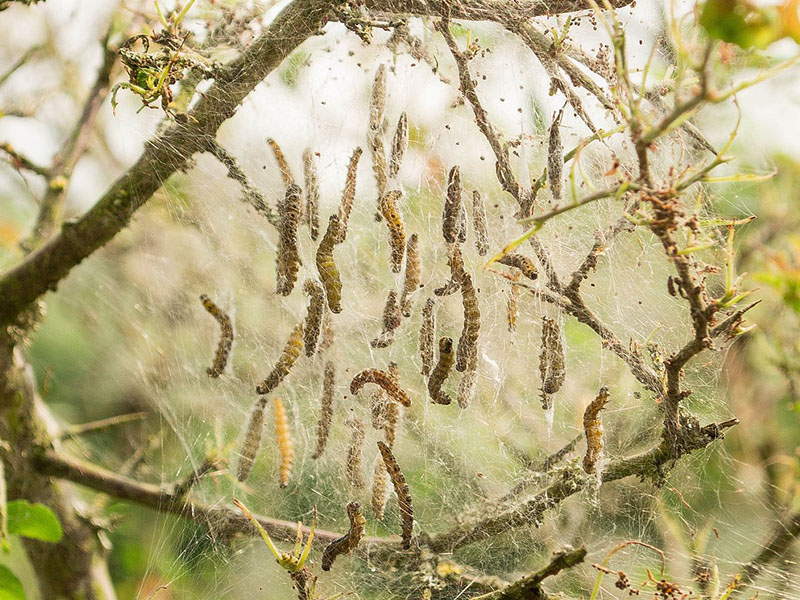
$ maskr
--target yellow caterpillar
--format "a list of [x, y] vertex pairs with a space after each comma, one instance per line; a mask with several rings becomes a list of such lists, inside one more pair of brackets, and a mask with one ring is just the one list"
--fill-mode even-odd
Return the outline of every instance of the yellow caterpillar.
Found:
[[257, 393], [262, 395], [269, 394], [286, 376], [299, 356], [303, 346], [303, 323], [301, 322], [294, 327], [278, 360], [269, 375], [256, 388]]
[[220, 376], [223, 372], [227, 364], [228, 358], [232, 347], [234, 336], [232, 321], [229, 316], [212, 301], [208, 295], [202, 294], [200, 299], [204, 308], [208, 312], [216, 319], [220, 326], [221, 330], [221, 334], [216, 351], [213, 363], [206, 371], [208, 375], [215, 378]]
[[287, 415], [282, 401], [276, 397], [273, 400], [276, 440], [280, 456], [280, 465], [279, 469], [280, 477], [280, 487], [285, 488], [288, 486], [294, 457], [294, 453]]
[[342, 286], [340, 275], [333, 256], [333, 251], [340, 227], [339, 216], [331, 215], [327, 229], [317, 249], [315, 261], [320, 278], [325, 289], [329, 309], [334, 313], [342, 312], [341, 298]]

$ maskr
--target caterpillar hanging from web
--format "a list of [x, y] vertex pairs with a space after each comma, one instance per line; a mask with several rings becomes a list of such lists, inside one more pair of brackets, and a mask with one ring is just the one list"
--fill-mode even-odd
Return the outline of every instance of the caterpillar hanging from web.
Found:
[[350, 390], [351, 394], [358, 394], [364, 385], [368, 383], [376, 384], [383, 388], [391, 399], [400, 404], [407, 407], [411, 405], [411, 401], [407, 394], [399, 385], [395, 378], [391, 374], [376, 368], [369, 368], [363, 370], [354, 376], [350, 385]]
[[453, 342], [452, 338], [446, 337], [441, 337], [438, 344], [439, 354], [439, 359], [428, 381], [428, 391], [431, 398], [434, 403], [442, 405], [449, 405], [452, 401], [449, 395], [442, 391], [442, 387], [448, 377], [454, 361], [453, 348]]
[[325, 365], [323, 383], [320, 414], [318, 424], [316, 446], [312, 459], [317, 459], [321, 457], [327, 445], [331, 425], [333, 417], [333, 405], [335, 389], [335, 364], [331, 361], [327, 361]]
[[274, 418], [276, 439], [280, 457], [279, 476], [280, 474], [280, 487], [284, 488], [288, 487], [290, 478], [291, 470], [294, 458], [294, 451], [292, 442], [291, 433], [285, 408], [282, 401], [277, 397], [273, 399]]
[[219, 340], [212, 366], [206, 369], [208, 375], [215, 378], [220, 376], [225, 370], [228, 360], [234, 339], [234, 331], [232, 321], [228, 314], [220, 308], [212, 301], [208, 295], [202, 294], [200, 299], [204, 308], [208, 312], [216, 319], [220, 326], [221, 331]]
[[318, 272], [326, 293], [326, 297], [330, 311], [334, 313], [341, 313], [342, 285], [339, 271], [336, 265], [333, 252], [341, 225], [337, 215], [331, 215], [326, 231], [317, 249], [315, 260]]
[[301, 191], [298, 185], [290, 184], [286, 191], [283, 201], [279, 203], [279, 214], [281, 215], [279, 231], [279, 239], [277, 255], [277, 291], [280, 295], [288, 296], [294, 287], [301, 262], [299, 254], [297, 236], [301, 206]]
[[397, 202], [402, 196], [402, 192], [398, 190], [392, 190], [384, 194], [380, 201], [380, 210], [382, 215], [386, 221], [389, 232], [389, 238], [391, 253], [390, 264], [392, 272], [397, 273], [401, 271], [406, 242], [405, 226], [401, 215], [397, 207]]
[[321, 560], [321, 567], [323, 571], [329, 571], [337, 557], [355, 550], [363, 537], [366, 521], [362, 513], [360, 503], [356, 502], [351, 502], [347, 504], [346, 509], [350, 524], [348, 532], [344, 535], [334, 540], [324, 549]]
[[378, 441], [377, 444], [386, 469], [394, 488], [398, 501], [398, 505], [401, 516], [401, 531], [402, 537], [401, 548], [406, 549], [410, 548], [413, 529], [413, 506], [411, 494], [405, 478], [389, 446], [385, 442]]
[[270, 373], [256, 388], [257, 393], [263, 395], [269, 394], [287, 376], [300, 354], [303, 346], [303, 333], [304, 327], [301, 321], [293, 329], [275, 365]]
[[304, 292], [309, 297], [309, 301], [304, 328], [304, 344], [306, 356], [311, 357], [315, 353], [321, 329], [323, 316], [325, 309], [325, 295], [323, 287], [316, 281], [312, 279], [306, 279], [304, 283]]

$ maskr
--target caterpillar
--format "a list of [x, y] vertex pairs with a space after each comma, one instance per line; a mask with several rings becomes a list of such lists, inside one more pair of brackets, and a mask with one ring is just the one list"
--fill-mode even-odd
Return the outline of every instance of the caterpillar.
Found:
[[458, 243], [462, 243], [466, 242], [467, 238], [467, 214], [465, 206], [463, 202], [460, 202], [460, 208], [458, 218], [456, 226], [456, 238]]
[[517, 253], [507, 253], [498, 260], [499, 263], [508, 266], [514, 267], [520, 271], [528, 279], [534, 280], [538, 277], [538, 273], [532, 260], [524, 255]]
[[[387, 163], [384, 145], [381, 137], [383, 126], [386, 101], [386, 72], [385, 65], [381, 64], [377, 69], [374, 79], [369, 111], [370, 110], [368, 136], [368, 142], [373, 161], [373, 171], [377, 186], [379, 203], [385, 193], [387, 186]], [[376, 214], [376, 221], [381, 219], [380, 214]]]
[[602, 421], [599, 415], [600, 411], [604, 408], [608, 401], [610, 396], [608, 387], [604, 386], [600, 389], [596, 398], [589, 404], [585, 410], [583, 418], [583, 423], [587, 446], [586, 453], [583, 460], [583, 468], [586, 473], [591, 474], [595, 472], [598, 464], [602, 459], [604, 446]]
[[[516, 330], [518, 312], [519, 290], [519, 286], [511, 284], [509, 294], [507, 302], [507, 315], [508, 331], [514, 333]], [[518, 282], [520, 278], [520, 274], [517, 272], [515, 279]]]
[[563, 113], [563, 108], [553, 120], [550, 131], [548, 147], [548, 165], [547, 169], [548, 181], [554, 201], [560, 201], [562, 196], [563, 176], [563, 167], [564, 163], [562, 142], [560, 134], [560, 124]]
[[464, 319], [462, 331], [458, 344], [456, 355], [456, 370], [463, 372], [472, 364], [477, 361], [477, 343], [480, 326], [480, 313], [476, 291], [469, 273], [463, 272], [461, 279], [461, 288]]
[[356, 417], [348, 420], [344, 423], [352, 429], [350, 443], [347, 450], [346, 469], [347, 478], [350, 484], [353, 488], [360, 489], [365, 486], [362, 474], [362, 459], [363, 447], [366, 435], [366, 429], [364, 423]]
[[350, 522], [350, 526], [347, 534], [335, 539], [327, 545], [323, 552], [321, 562], [321, 567], [323, 571], [329, 571], [333, 563], [338, 556], [349, 553], [355, 550], [363, 537], [366, 521], [362, 513], [361, 507], [359, 502], [349, 502], [346, 507], [347, 514]]
[[374, 516], [379, 520], [383, 519], [385, 510], [387, 486], [387, 477], [386, 468], [382, 458], [379, 454], [376, 458], [373, 469], [373, 478], [371, 498], [371, 506]]
[[477, 380], [477, 354], [471, 360], [459, 383], [457, 394], [457, 402], [460, 408], [464, 409], [468, 407], [474, 397]]
[[377, 384], [387, 392], [389, 398], [400, 404], [407, 407], [411, 405], [411, 401], [405, 392], [399, 385], [395, 377], [385, 371], [374, 368], [369, 368], [361, 371], [351, 380], [350, 389], [351, 394], [358, 394], [361, 389], [365, 384], [370, 383]]
[[329, 309], [334, 313], [342, 312], [341, 297], [342, 285], [340, 275], [334, 259], [333, 252], [341, 225], [337, 215], [331, 215], [326, 231], [317, 249], [315, 259], [318, 272], [326, 292], [326, 296]]
[[433, 346], [435, 331], [435, 316], [434, 314], [435, 302], [432, 298], [428, 298], [423, 306], [422, 313], [422, 320], [419, 337], [419, 349], [422, 366], [421, 373], [424, 376], [428, 376], [432, 369], [434, 357], [434, 350]]
[[330, 314], [328, 311], [324, 311], [323, 314], [321, 338], [319, 345], [320, 352], [324, 352], [331, 347], [335, 340], [335, 334]]
[[267, 142], [271, 148], [279, 167], [284, 185], [288, 187], [296, 184], [285, 156], [277, 142], [272, 138], [268, 138]]
[[464, 264], [459, 244], [450, 244], [448, 247], [448, 264], [450, 268], [450, 279], [442, 286], [434, 289], [434, 294], [438, 296], [446, 296], [454, 293], [459, 289], [464, 272]]
[[[396, 436], [396, 429], [399, 418], [399, 404], [392, 402], [387, 402], [385, 411], [384, 436], [386, 443], [390, 448], [394, 447]], [[398, 372], [398, 364], [395, 362], [389, 362], [388, 371], [394, 382], [398, 382], [399, 373]]]
[[401, 312], [397, 297], [397, 293], [394, 289], [388, 293], [383, 312], [383, 328], [381, 334], [370, 342], [372, 348], [384, 348], [389, 346], [394, 340], [395, 331], [401, 322]]
[[215, 378], [220, 376], [224, 372], [232, 346], [234, 337], [234, 333], [232, 321], [228, 314], [220, 308], [212, 301], [208, 295], [202, 294], [200, 299], [204, 308], [208, 312], [216, 319], [220, 326], [221, 330], [221, 334], [215, 354], [212, 366], [206, 369], [208, 375]]
[[311, 357], [315, 352], [321, 329], [322, 320], [325, 309], [325, 297], [324, 290], [318, 282], [312, 279], [306, 279], [304, 283], [304, 293], [309, 296], [309, 303], [304, 328], [304, 344], [306, 356]]
[[399, 117], [392, 143], [389, 165], [389, 177], [394, 178], [398, 176], [409, 141], [409, 133], [407, 116], [404, 111]]
[[542, 348], [540, 354], [540, 374], [542, 382], [542, 406], [546, 411], [552, 407], [552, 400], [549, 396], [559, 391], [565, 379], [565, 356], [559, 327], [556, 321], [544, 316], [543, 320], [542, 333]]
[[462, 215], [462, 189], [460, 171], [459, 166], [453, 166], [449, 172], [446, 198], [443, 209], [442, 218], [442, 230], [445, 241], [449, 243], [456, 243], [458, 238], [459, 220]]
[[401, 270], [406, 242], [405, 226], [401, 215], [397, 207], [397, 200], [401, 198], [402, 192], [398, 190], [393, 190], [384, 194], [380, 201], [380, 210], [382, 215], [386, 220], [389, 231], [389, 237], [391, 252], [391, 268], [394, 273], [399, 273]]
[[442, 387], [448, 377], [454, 361], [453, 350], [453, 340], [449, 337], [441, 337], [438, 344], [439, 352], [439, 359], [428, 381], [428, 391], [431, 398], [434, 403], [444, 405], [449, 405], [452, 401], [449, 395], [442, 391]]
[[269, 375], [256, 387], [256, 392], [261, 395], [269, 394], [288, 374], [301, 352], [303, 345], [303, 333], [304, 327], [301, 321], [293, 329], [281, 354]]
[[[395, 405], [388, 400], [386, 392], [381, 387], [377, 387], [371, 396], [371, 420], [373, 428], [377, 430], [383, 429], [387, 423], [389, 406]], [[398, 364], [393, 361], [388, 364], [388, 372], [396, 381], [398, 374]]]
[[402, 537], [401, 548], [406, 549], [410, 548], [413, 529], [413, 512], [412, 497], [404, 476], [389, 446], [385, 442], [378, 441], [377, 443], [385, 466], [393, 485], [398, 501], [398, 505], [401, 515], [402, 524], [401, 529]]
[[327, 361], [325, 365], [323, 383], [320, 415], [318, 423], [317, 434], [316, 448], [312, 456], [315, 460], [321, 457], [326, 447], [328, 439], [333, 416], [333, 406], [335, 387], [335, 364], [331, 361]]
[[279, 469], [280, 479], [280, 488], [286, 488], [289, 484], [290, 475], [294, 457], [294, 453], [287, 415], [285, 408], [280, 398], [276, 397], [273, 400], [276, 439], [280, 457], [280, 465]]
[[356, 192], [357, 168], [362, 152], [361, 147], [356, 147], [351, 156], [348, 167], [345, 184], [342, 194], [338, 215], [340, 226], [335, 243], [338, 244], [344, 242], [347, 234], [349, 219], [352, 209]]
[[404, 317], [411, 317], [412, 297], [420, 285], [421, 277], [420, 250], [418, 236], [415, 232], [409, 238], [406, 245], [405, 256], [406, 254], [405, 263], [404, 282], [400, 302], [401, 309]]
[[488, 223], [484, 203], [478, 190], [473, 190], [473, 227], [475, 234], [475, 246], [477, 251], [480, 256], [485, 256], [488, 252], [490, 244], [488, 229]]
[[316, 241], [318, 237], [319, 227], [318, 209], [319, 201], [319, 185], [317, 171], [313, 153], [310, 149], [306, 149], [303, 154], [303, 161], [306, 205], [305, 216], [312, 240]]
[[277, 292], [286, 297], [291, 293], [297, 278], [298, 269], [301, 263], [298, 251], [297, 234], [301, 203], [301, 191], [298, 185], [292, 184], [287, 188], [283, 201], [279, 203], [278, 211], [281, 216], [279, 231], [279, 240], [277, 256]]
[[245, 426], [244, 434], [238, 460], [236, 478], [242, 483], [248, 479], [261, 443], [264, 421], [264, 411], [267, 401], [267, 397], [261, 397], [254, 405], [251, 411]]

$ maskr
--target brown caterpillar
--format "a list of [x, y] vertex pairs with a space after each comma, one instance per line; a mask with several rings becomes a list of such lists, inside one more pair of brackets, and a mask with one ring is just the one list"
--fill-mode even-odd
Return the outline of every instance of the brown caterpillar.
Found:
[[464, 243], [467, 239], [467, 214], [465, 206], [463, 202], [460, 205], [459, 214], [456, 229], [456, 235], [458, 243]]
[[490, 243], [488, 229], [488, 223], [484, 203], [478, 190], [473, 190], [473, 227], [475, 234], [475, 246], [477, 251], [480, 256], [485, 256], [488, 252]]
[[384, 194], [380, 201], [380, 210], [382, 215], [386, 220], [389, 231], [389, 237], [391, 252], [391, 268], [394, 273], [399, 273], [401, 270], [406, 242], [405, 226], [401, 215], [397, 207], [397, 202], [402, 196], [402, 192], [398, 190], [393, 190]]
[[397, 124], [392, 142], [391, 153], [389, 165], [389, 177], [394, 178], [398, 176], [409, 141], [409, 133], [407, 116], [404, 111], [400, 116]]
[[[386, 72], [385, 65], [381, 64], [376, 72], [373, 84], [370, 106], [368, 137], [368, 142], [373, 161], [373, 170], [378, 192], [379, 203], [386, 191], [387, 185], [387, 163], [384, 145], [381, 138], [383, 126], [386, 101]], [[380, 214], [376, 214], [376, 219], [380, 221]]]
[[400, 301], [403, 316], [407, 317], [411, 317], [412, 300], [412, 296], [420, 286], [421, 274], [420, 253], [418, 235], [414, 232], [408, 239], [405, 253], [406, 257], [405, 262], [404, 283]]
[[280, 465], [279, 469], [280, 477], [280, 487], [285, 488], [288, 486], [294, 457], [294, 453], [289, 425], [285, 408], [280, 398], [276, 397], [273, 400], [276, 439], [280, 456]]
[[498, 260], [499, 263], [519, 269], [526, 278], [534, 280], [538, 277], [538, 273], [532, 260], [524, 255], [517, 253], [507, 253]]
[[[508, 331], [512, 333], [516, 331], [517, 318], [518, 314], [519, 286], [511, 284], [509, 292], [509, 295], [507, 303], [507, 315]], [[517, 272], [515, 279], [518, 282], [520, 278], [520, 274]]]
[[298, 185], [292, 184], [287, 188], [283, 201], [279, 203], [278, 211], [281, 217], [279, 232], [279, 240], [277, 256], [277, 291], [280, 295], [287, 296], [291, 293], [297, 278], [298, 269], [301, 263], [298, 251], [297, 234], [301, 205], [301, 191]]
[[459, 221], [462, 217], [462, 189], [460, 171], [459, 166], [453, 166], [449, 172], [448, 178], [447, 193], [442, 215], [443, 222], [442, 225], [443, 236], [446, 242], [455, 244], [459, 237]]
[[304, 283], [304, 291], [309, 297], [309, 302], [304, 329], [304, 340], [305, 354], [310, 357], [314, 354], [320, 334], [323, 315], [325, 308], [325, 295], [324, 290], [317, 280], [310, 279], [306, 279]]
[[455, 293], [460, 287], [464, 272], [464, 264], [459, 244], [450, 244], [448, 247], [448, 263], [451, 273], [449, 281], [442, 286], [434, 289], [434, 294], [441, 297]]
[[248, 418], [239, 455], [237, 470], [237, 477], [238, 481], [243, 482], [247, 480], [252, 469], [257, 454], [260, 447], [263, 430], [264, 418], [264, 411], [267, 401], [267, 397], [261, 397], [254, 405]]
[[269, 394], [286, 376], [299, 356], [303, 346], [303, 323], [301, 322], [294, 327], [283, 350], [271, 372], [256, 388], [256, 392], [262, 395]]
[[333, 361], [327, 361], [325, 365], [322, 393], [320, 417], [318, 423], [316, 448], [312, 458], [316, 460], [321, 457], [326, 447], [328, 439], [333, 416], [333, 406], [335, 387], [335, 367]]
[[395, 377], [385, 371], [374, 368], [369, 368], [361, 371], [351, 380], [350, 389], [351, 394], [358, 394], [361, 389], [365, 384], [370, 383], [377, 384], [387, 392], [389, 398], [400, 404], [407, 407], [411, 405], [411, 401], [403, 389], [399, 385]]
[[550, 131], [548, 147], [548, 165], [547, 169], [548, 181], [554, 201], [560, 201], [562, 196], [563, 176], [563, 167], [564, 163], [562, 142], [560, 134], [560, 124], [563, 113], [563, 108], [553, 120]]
[[542, 348], [540, 354], [540, 374], [542, 382], [542, 406], [546, 411], [552, 407], [552, 399], [550, 395], [559, 391], [565, 379], [565, 356], [559, 327], [556, 321], [544, 316], [543, 320], [542, 333]]
[[461, 288], [464, 319], [462, 331], [458, 344], [456, 355], [456, 368], [459, 372], [463, 372], [472, 364], [476, 364], [477, 358], [477, 343], [480, 326], [480, 313], [477, 296], [471, 276], [464, 271], [461, 280]]
[[330, 542], [323, 552], [321, 562], [321, 567], [323, 571], [329, 571], [333, 563], [338, 556], [349, 553], [357, 548], [364, 533], [366, 521], [362, 513], [361, 507], [359, 502], [349, 502], [346, 507], [347, 512], [350, 523], [348, 533]]
[[428, 298], [423, 306], [422, 313], [422, 320], [419, 338], [419, 348], [422, 365], [421, 375], [428, 376], [431, 372], [433, 366], [434, 354], [435, 318], [434, 312], [435, 302], [432, 298]]
[[[384, 436], [386, 443], [390, 448], [394, 447], [396, 435], [396, 429], [399, 418], [399, 413], [400, 409], [397, 403], [388, 401], [386, 402], [384, 430]], [[394, 382], [398, 382], [399, 378], [398, 365], [396, 362], [390, 362], [388, 366], [388, 372]]]
[[333, 251], [340, 228], [340, 223], [338, 215], [331, 215], [326, 231], [317, 249], [315, 261], [320, 278], [325, 289], [328, 306], [333, 314], [342, 312], [341, 297], [342, 285], [340, 275], [334, 259]]
[[372, 394], [370, 398], [371, 418], [372, 425], [374, 429], [382, 429], [386, 423], [386, 408], [390, 403], [387, 398], [386, 393], [383, 389], [379, 387]]
[[453, 340], [449, 337], [441, 337], [439, 341], [439, 359], [428, 381], [428, 389], [430, 397], [434, 403], [444, 405], [449, 405], [452, 401], [449, 395], [442, 391], [442, 387], [448, 377], [454, 361], [453, 350]]
[[602, 459], [604, 446], [603, 433], [603, 425], [599, 413], [605, 406], [609, 399], [609, 389], [604, 385], [600, 390], [596, 398], [589, 404], [585, 410], [583, 418], [583, 423], [587, 446], [586, 453], [583, 460], [583, 467], [585, 472], [589, 474], [594, 473], [598, 464]]
[[467, 408], [473, 399], [477, 382], [477, 354], [471, 359], [467, 369], [463, 374], [458, 386], [457, 395], [457, 400], [459, 407], [463, 409]]
[[410, 548], [413, 529], [413, 512], [412, 497], [404, 476], [389, 446], [385, 442], [378, 441], [377, 443], [383, 460], [397, 496], [402, 522], [402, 539], [401, 548], [406, 549]]
[[319, 201], [319, 186], [316, 165], [314, 159], [314, 154], [310, 149], [306, 149], [303, 154], [303, 161], [306, 205], [305, 216], [312, 240], [316, 241], [318, 237], [319, 227], [318, 209]]
[[234, 337], [234, 332], [231, 318], [227, 314], [212, 301], [208, 295], [202, 294], [200, 299], [204, 308], [208, 312], [216, 319], [219, 324], [221, 329], [221, 333], [212, 366], [206, 369], [208, 375], [215, 378], [220, 376], [224, 372], [232, 346]]
[[387, 475], [385, 465], [380, 455], [376, 457], [373, 470], [373, 478], [371, 500], [371, 507], [375, 516], [378, 520], [382, 520], [384, 516], [385, 507], [387, 495]]
[[340, 226], [335, 243], [338, 244], [344, 242], [347, 234], [349, 219], [355, 198], [356, 190], [357, 168], [362, 152], [361, 147], [356, 147], [351, 156], [348, 167], [345, 184], [342, 194], [338, 215]]
[[330, 314], [328, 311], [324, 311], [323, 314], [322, 328], [321, 339], [319, 345], [320, 352], [324, 352], [331, 347], [335, 340], [335, 334]]
[[352, 430], [350, 442], [347, 452], [346, 469], [347, 478], [351, 486], [357, 489], [362, 489], [365, 485], [362, 474], [362, 459], [363, 447], [366, 435], [366, 429], [364, 423], [356, 418], [346, 420], [346, 423]]
[[279, 167], [284, 185], [288, 187], [295, 184], [295, 181], [285, 156], [277, 142], [272, 138], [268, 138], [267, 141], [271, 148]]
[[394, 340], [395, 331], [401, 322], [401, 312], [397, 297], [397, 291], [391, 290], [388, 294], [383, 313], [383, 326], [381, 334], [370, 342], [372, 348], [385, 348], [392, 344]]

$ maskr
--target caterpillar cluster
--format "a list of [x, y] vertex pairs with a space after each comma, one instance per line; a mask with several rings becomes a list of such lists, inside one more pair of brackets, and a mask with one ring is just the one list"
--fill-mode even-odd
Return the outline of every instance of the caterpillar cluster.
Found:
[[351, 502], [347, 504], [346, 509], [350, 524], [348, 532], [344, 535], [330, 542], [323, 552], [321, 562], [321, 567], [323, 571], [329, 571], [337, 557], [355, 550], [363, 537], [366, 521], [362, 513], [360, 503], [356, 502]]
[[478, 190], [473, 190], [473, 229], [475, 233], [475, 244], [476, 250], [480, 256], [484, 256], [488, 253], [490, 242], [488, 227], [488, 222], [484, 203]]
[[398, 501], [398, 505], [401, 516], [401, 533], [402, 539], [401, 546], [404, 550], [410, 548], [413, 529], [413, 508], [412, 499], [408, 485], [396, 459], [393, 454], [391, 448], [384, 442], [378, 441], [377, 444], [381, 454], [382, 459], [394, 488]]
[[527, 278], [533, 280], [537, 279], [538, 273], [533, 261], [529, 258], [519, 253], [506, 253], [498, 261], [499, 263], [516, 268]]
[[268, 394], [277, 387], [290, 371], [295, 362], [299, 356], [303, 347], [303, 333], [304, 327], [301, 321], [293, 329], [281, 354], [272, 370], [269, 374], [256, 388], [256, 392], [261, 395]]
[[287, 187], [295, 185], [295, 181], [285, 156], [277, 142], [272, 138], [268, 138], [267, 142], [271, 149], [278, 164], [282, 179], [285, 186]]
[[232, 321], [228, 314], [220, 308], [212, 301], [208, 295], [202, 294], [200, 299], [205, 310], [211, 314], [218, 322], [221, 330], [220, 337], [212, 365], [206, 371], [208, 375], [215, 378], [220, 376], [225, 370], [232, 346], [234, 338], [234, 331]]
[[387, 223], [391, 253], [390, 263], [392, 272], [397, 273], [401, 271], [406, 242], [405, 226], [401, 215], [397, 207], [397, 202], [402, 196], [402, 192], [397, 190], [393, 190], [385, 193], [381, 198], [380, 203], [380, 211]]
[[315, 259], [316, 265], [320, 278], [325, 289], [328, 306], [331, 312], [339, 314], [342, 310], [341, 300], [342, 286], [340, 275], [334, 259], [333, 251], [341, 227], [339, 217], [331, 214], [326, 231], [317, 249]]
[[409, 133], [407, 116], [404, 111], [399, 117], [392, 142], [390, 159], [389, 164], [389, 177], [393, 179], [398, 176], [409, 141]]
[[452, 338], [446, 337], [441, 337], [438, 345], [439, 355], [439, 359], [428, 381], [428, 391], [432, 401], [437, 404], [445, 405], [449, 405], [452, 401], [449, 395], [442, 391], [442, 387], [448, 377], [454, 361], [453, 348], [453, 342]]
[[400, 302], [402, 313], [404, 317], [411, 317], [412, 297], [420, 285], [421, 279], [421, 271], [420, 252], [418, 234], [414, 233], [409, 238], [406, 245], [405, 256], [404, 282]]
[[345, 184], [342, 194], [338, 215], [339, 221], [339, 227], [335, 241], [336, 245], [344, 242], [347, 234], [349, 219], [355, 199], [357, 175], [357, 170], [362, 151], [361, 147], [356, 147], [351, 156], [348, 166]]
[[563, 167], [564, 163], [562, 142], [560, 132], [560, 125], [563, 114], [563, 108], [553, 120], [550, 131], [548, 146], [548, 164], [547, 169], [548, 181], [554, 201], [558, 202], [562, 199], [563, 176]]
[[354, 376], [350, 385], [350, 390], [351, 394], [358, 394], [364, 385], [368, 383], [377, 384], [386, 391], [389, 397], [396, 402], [406, 407], [411, 406], [411, 401], [407, 394], [399, 385], [395, 377], [385, 371], [374, 368], [369, 368], [363, 370]]
[[297, 234], [300, 216], [302, 191], [296, 184], [290, 184], [286, 191], [283, 201], [279, 203], [279, 213], [281, 217], [279, 231], [279, 240], [277, 256], [277, 291], [280, 295], [287, 296], [291, 293], [297, 278], [300, 262], [297, 238]]
[[589, 474], [595, 473], [596, 469], [602, 458], [604, 446], [602, 421], [599, 416], [600, 411], [604, 408], [608, 401], [610, 396], [608, 388], [604, 386], [599, 391], [598, 395], [587, 407], [584, 412], [583, 421], [584, 430], [587, 446], [586, 453], [583, 460], [583, 467], [585, 472]]
[[556, 321], [544, 316], [542, 328], [542, 348], [540, 354], [540, 374], [542, 382], [542, 406], [546, 411], [552, 407], [552, 399], [550, 395], [559, 391], [565, 379], [565, 358], [560, 329]]
[[331, 361], [327, 361], [325, 365], [323, 383], [321, 402], [320, 414], [318, 422], [316, 448], [312, 456], [315, 460], [321, 457], [326, 447], [329, 436], [331, 423], [333, 418], [333, 405], [335, 389], [335, 364]]
[[345, 422], [352, 429], [350, 442], [347, 450], [346, 467], [346, 472], [347, 478], [351, 486], [356, 489], [362, 489], [365, 485], [362, 474], [362, 460], [363, 448], [366, 435], [366, 428], [363, 422], [356, 418], [351, 418]]
[[424, 376], [428, 376], [431, 372], [433, 366], [434, 354], [435, 320], [435, 302], [433, 298], [428, 298], [423, 306], [422, 313], [422, 319], [419, 337], [419, 349], [422, 366], [421, 373]]
[[309, 296], [309, 301], [304, 328], [304, 344], [306, 356], [311, 357], [315, 352], [321, 329], [323, 316], [325, 309], [325, 297], [324, 290], [318, 282], [312, 279], [306, 279], [304, 283], [304, 293]]
[[276, 396], [273, 401], [275, 432], [280, 458], [279, 475], [280, 473], [280, 488], [288, 488], [292, 464], [294, 459], [294, 451], [286, 411], [282, 401]]
[[318, 237], [319, 227], [318, 207], [319, 205], [319, 185], [316, 166], [313, 153], [310, 149], [306, 149], [303, 153], [303, 163], [305, 190], [305, 201], [306, 199], [305, 211], [306, 221], [309, 228], [311, 239], [316, 241]]

